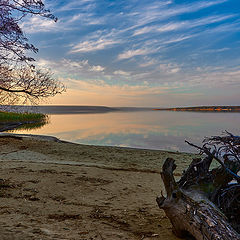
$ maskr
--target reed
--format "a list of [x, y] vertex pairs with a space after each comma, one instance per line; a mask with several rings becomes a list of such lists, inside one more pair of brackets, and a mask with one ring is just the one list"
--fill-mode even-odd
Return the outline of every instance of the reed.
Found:
[[39, 113], [23, 113], [5, 112], [1, 111], [0, 114], [0, 123], [7, 122], [25, 122], [38, 121], [36, 122], [46, 121], [47, 119], [47, 115]]

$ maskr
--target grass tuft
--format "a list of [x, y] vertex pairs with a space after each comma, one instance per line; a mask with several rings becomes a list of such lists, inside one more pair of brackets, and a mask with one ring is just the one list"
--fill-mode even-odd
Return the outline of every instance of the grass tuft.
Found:
[[4, 123], [19, 122], [32, 122], [30, 121], [36, 122], [34, 121], [40, 122], [44, 122], [46, 121], [48, 116], [44, 114], [38, 113], [23, 113], [5, 112], [1, 111], [0, 114], [0, 123]]

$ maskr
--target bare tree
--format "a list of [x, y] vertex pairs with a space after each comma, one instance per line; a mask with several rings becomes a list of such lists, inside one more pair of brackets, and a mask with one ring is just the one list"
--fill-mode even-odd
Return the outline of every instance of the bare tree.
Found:
[[53, 78], [51, 73], [46, 71], [36, 69], [29, 66], [21, 66], [22, 67], [9, 70], [4, 67], [0, 67], [0, 101], [1, 103], [5, 102], [9, 104], [24, 104], [28, 102], [34, 103], [38, 103], [41, 99], [53, 96], [60, 93], [64, 91], [64, 87], [62, 83], [58, 81]]
[[37, 54], [38, 50], [34, 45], [28, 43], [28, 40], [24, 34], [24, 33], [19, 25], [24, 17], [29, 16], [36, 15], [52, 19], [53, 21], [57, 21], [57, 19], [49, 10], [45, 9], [44, 3], [40, 0], [1, 0], [0, 3], [0, 100], [2, 104], [5, 103], [11, 104], [16, 103], [25, 103], [29, 101], [35, 103], [43, 98], [55, 95], [64, 91], [65, 89], [63, 85], [52, 77], [52, 76], [48, 71], [38, 70], [33, 65], [34, 58], [28, 56], [27, 52], [31, 51]]

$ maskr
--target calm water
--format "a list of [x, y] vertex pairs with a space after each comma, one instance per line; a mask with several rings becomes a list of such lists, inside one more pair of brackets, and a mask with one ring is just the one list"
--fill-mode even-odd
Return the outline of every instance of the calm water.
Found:
[[152, 149], [159, 149], [177, 151], [194, 152], [194, 150], [183, 141], [188, 140], [199, 145], [205, 136], [220, 135], [222, 131], [227, 130], [235, 134], [240, 134], [240, 113], [210, 113], [188, 112], [151, 111], [136, 111], [132, 112], [126, 111], [114, 111], [112, 112], [99, 113], [63, 114], [50, 114], [50, 123], [40, 129], [30, 130], [19, 130], [14, 132], [19, 133], [42, 134], [55, 136], [61, 139], [78, 143], [96, 145], [102, 145], [117, 146]]

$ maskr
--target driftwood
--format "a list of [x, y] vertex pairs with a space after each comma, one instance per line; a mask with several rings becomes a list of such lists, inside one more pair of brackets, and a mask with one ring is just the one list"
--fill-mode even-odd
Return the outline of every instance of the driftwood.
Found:
[[[165, 198], [162, 193], [157, 199], [158, 206], [165, 211], [173, 226], [173, 231], [177, 237], [184, 237], [188, 235], [192, 236], [197, 240], [240, 240], [240, 183], [238, 173], [240, 169], [239, 154], [237, 147], [233, 152], [233, 146], [239, 146], [240, 141], [234, 143], [229, 145], [223, 144], [224, 139], [213, 137], [206, 140], [202, 148], [189, 143], [191, 145], [198, 148], [207, 156], [203, 158], [194, 159], [177, 183], [174, 178], [173, 173], [176, 168], [174, 159], [168, 158], [163, 165], [161, 175], [165, 188], [167, 196]], [[214, 159], [220, 163], [220, 166], [213, 169], [210, 168], [211, 164]], [[228, 139], [240, 140], [239, 137], [235, 137], [228, 133], [227, 137]]]

